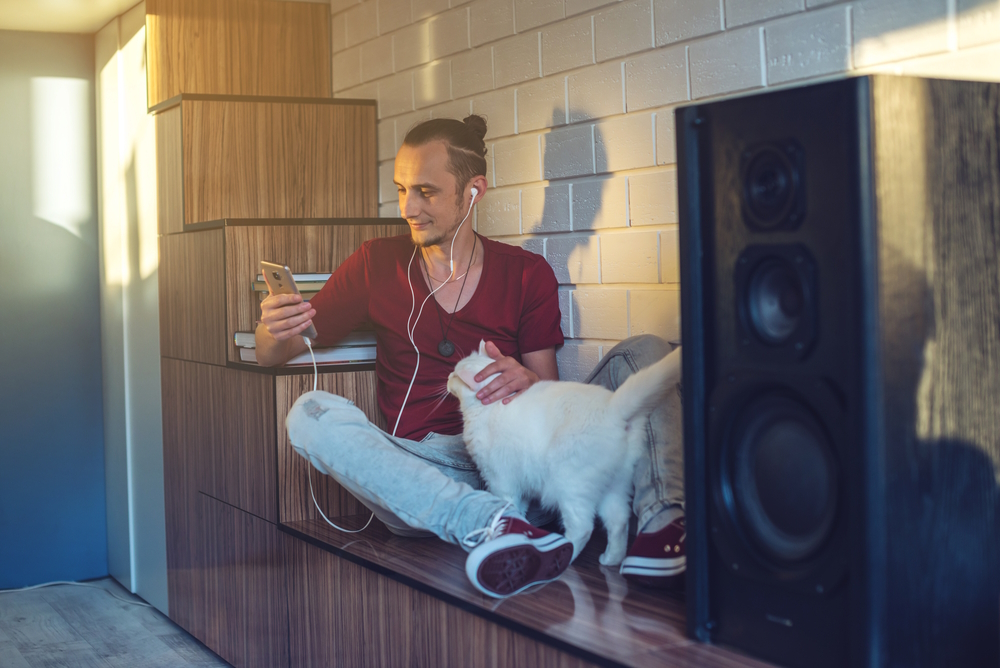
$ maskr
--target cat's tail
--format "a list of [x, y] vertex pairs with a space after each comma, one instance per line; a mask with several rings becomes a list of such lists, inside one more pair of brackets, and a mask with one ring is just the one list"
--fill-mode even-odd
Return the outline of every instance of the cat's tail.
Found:
[[637, 372], [631, 376], [614, 392], [610, 404], [611, 409], [617, 412], [627, 421], [650, 412], [661, 403], [668, 391], [681, 381], [681, 347], [678, 347], [658, 362]]

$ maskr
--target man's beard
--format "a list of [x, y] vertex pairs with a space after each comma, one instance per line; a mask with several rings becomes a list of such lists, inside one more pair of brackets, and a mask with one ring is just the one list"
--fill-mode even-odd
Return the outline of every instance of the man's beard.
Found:
[[440, 245], [451, 241], [453, 236], [457, 233], [459, 227], [462, 221], [457, 217], [461, 215], [461, 207], [457, 207], [455, 215], [456, 215], [455, 222], [451, 228], [432, 233], [432, 236], [425, 233], [422, 241], [417, 239], [415, 231], [411, 229], [411, 239], [415, 246], [419, 248], [426, 248]]

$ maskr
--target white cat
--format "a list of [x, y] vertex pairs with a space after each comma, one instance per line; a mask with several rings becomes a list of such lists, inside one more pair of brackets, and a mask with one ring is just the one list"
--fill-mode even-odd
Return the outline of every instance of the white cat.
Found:
[[494, 360], [486, 355], [482, 341], [478, 351], [459, 361], [447, 382], [448, 391], [459, 399], [464, 421], [463, 438], [491, 493], [513, 504], [524, 514], [531, 499], [538, 498], [544, 507], [561, 511], [566, 536], [574, 545], [573, 560], [578, 556], [592, 534], [595, 515], [600, 517], [608, 533], [607, 549], [600, 558], [601, 565], [616, 565], [625, 557], [635, 465], [646, 440], [644, 422], [650, 412], [681, 379], [680, 347], [653, 365], [630, 376], [615, 393], [599, 386], [563, 381], [539, 381], [506, 405], [500, 402], [483, 405], [474, 394], [496, 376], [476, 384], [474, 376]]

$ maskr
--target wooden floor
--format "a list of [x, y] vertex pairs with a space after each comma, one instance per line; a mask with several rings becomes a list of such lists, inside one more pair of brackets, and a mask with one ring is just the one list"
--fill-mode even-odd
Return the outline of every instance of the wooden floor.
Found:
[[[767, 668], [771, 665], [727, 649], [693, 642], [685, 634], [686, 611], [683, 594], [653, 590], [631, 584], [614, 569], [598, 565], [598, 557], [604, 548], [603, 532], [597, 531], [584, 551], [558, 581], [501, 601], [483, 595], [471, 586], [464, 570], [465, 554], [460, 548], [434, 538], [417, 539], [394, 536], [377, 521], [361, 534], [340, 533], [318, 520], [283, 524], [287, 531], [314, 544], [501, 625], [599, 665], [702, 668]], [[362, 525], [366, 517], [339, 518], [341, 526]]]
[[[52, 668], [61, 667], [86, 668], [143, 668], [197, 666], [204, 668], [224, 667], [229, 665], [155, 609], [126, 603], [115, 599], [105, 591], [89, 587], [55, 586], [32, 590], [0, 594], [0, 668]], [[90, 582], [129, 600], [138, 600], [111, 578]]]

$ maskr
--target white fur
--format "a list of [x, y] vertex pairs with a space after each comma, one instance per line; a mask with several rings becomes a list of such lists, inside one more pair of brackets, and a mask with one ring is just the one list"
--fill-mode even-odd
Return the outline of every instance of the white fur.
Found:
[[459, 399], [464, 420], [464, 441], [492, 493], [516, 505], [524, 513], [530, 500], [536, 498], [546, 507], [561, 511], [566, 537], [574, 544], [574, 560], [590, 538], [596, 515], [602, 519], [608, 534], [608, 545], [599, 562], [605, 565], [619, 564], [625, 556], [635, 466], [645, 439], [644, 419], [680, 379], [680, 348], [674, 351], [657, 363], [633, 375], [614, 393], [602, 387], [573, 382], [539, 381], [506, 405], [499, 401], [484, 406], [474, 394], [493, 379], [475, 383], [473, 376], [492, 362], [481, 343], [480, 349], [459, 362], [448, 380], [448, 390]]

